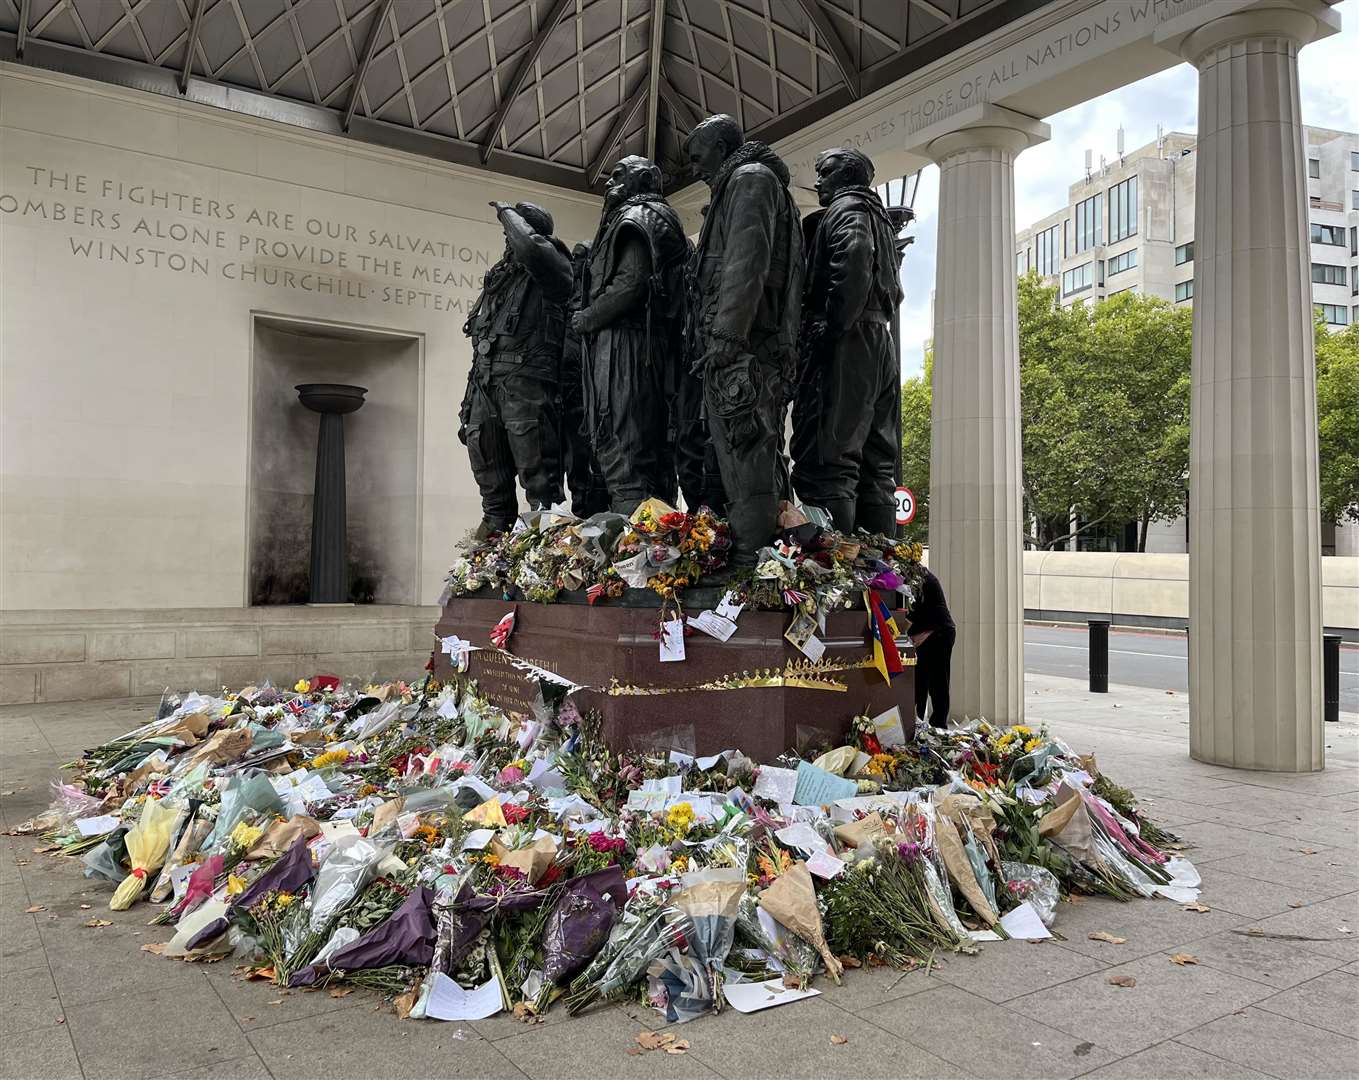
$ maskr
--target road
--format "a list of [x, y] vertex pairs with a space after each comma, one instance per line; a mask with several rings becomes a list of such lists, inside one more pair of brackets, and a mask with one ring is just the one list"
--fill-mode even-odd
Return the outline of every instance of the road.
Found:
[[[1110, 630], [1110, 682], [1167, 690], [1188, 691], [1187, 639], [1182, 633], [1126, 632]], [[1046, 624], [1026, 624], [1025, 629], [1026, 671], [1082, 679], [1088, 678], [1087, 631], [1084, 627], [1056, 627]], [[1341, 647], [1341, 710], [1359, 713], [1359, 648]]]

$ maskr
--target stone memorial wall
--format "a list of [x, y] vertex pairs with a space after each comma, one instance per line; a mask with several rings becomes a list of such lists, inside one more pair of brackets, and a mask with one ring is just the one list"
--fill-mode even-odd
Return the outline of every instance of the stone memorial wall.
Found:
[[[597, 200], [465, 170], [362, 144], [345, 144], [268, 122], [10, 65], [0, 66], [0, 348], [4, 359], [3, 512], [0, 589], [4, 610], [239, 607], [250, 603], [251, 533], [263, 520], [251, 494], [262, 481], [256, 464], [282, 442], [271, 418], [251, 403], [261, 372], [259, 320], [312, 338], [304, 382], [323, 376], [333, 338], [336, 381], [345, 381], [355, 340], [400, 340], [403, 371], [388, 399], [356, 419], [349, 452], [363, 461], [362, 443], [409, 446], [413, 460], [382, 463], [402, 484], [403, 511], [417, 533], [396, 543], [404, 552], [398, 589], [376, 588], [378, 600], [428, 604], [437, 599], [454, 540], [477, 521], [477, 495], [455, 427], [470, 354], [461, 326], [504, 242], [487, 199], [531, 199], [549, 207], [568, 241], [593, 235]], [[309, 499], [311, 461], [291, 465], [307, 482], [285, 478], [281, 489]]]

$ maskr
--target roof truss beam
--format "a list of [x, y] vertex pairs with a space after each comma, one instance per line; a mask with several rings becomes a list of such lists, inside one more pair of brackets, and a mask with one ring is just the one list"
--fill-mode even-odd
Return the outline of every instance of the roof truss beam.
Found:
[[843, 40], [835, 29], [829, 15], [818, 0], [796, 0], [811, 24], [816, 34], [829, 50], [841, 75], [853, 98], [860, 98], [860, 82], [858, 69]]
[[393, 7], [394, 0], [382, 0], [375, 19], [371, 27], [358, 68], [356, 72], [342, 123], [342, 130], [348, 131], [358, 104], [364, 80], [375, 54], [379, 37]]
[[590, 187], [594, 187], [611, 159], [616, 145], [633, 122], [641, 108], [646, 104], [650, 97], [650, 86], [651, 74], [649, 70], [645, 77], [647, 85], [643, 85], [631, 98], [631, 103], [620, 110], [615, 121], [587, 172], [587, 181]]
[[533, 70], [549, 39], [561, 21], [568, 7], [574, 6], [574, 0], [554, 0], [553, 5], [541, 24], [525, 55], [507, 86], [481, 146], [480, 155], [483, 164], [488, 161], [504, 126], [510, 110]]

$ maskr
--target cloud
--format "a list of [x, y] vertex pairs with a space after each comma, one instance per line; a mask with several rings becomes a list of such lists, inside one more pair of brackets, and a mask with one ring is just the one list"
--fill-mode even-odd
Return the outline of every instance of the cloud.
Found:
[[[1123, 126], [1127, 151], [1155, 141], [1158, 123], [1166, 131], [1196, 132], [1197, 124], [1197, 73], [1189, 64], [1181, 64], [1045, 119], [1053, 131], [1049, 141], [1023, 153], [1017, 162], [1015, 180], [1016, 220], [1020, 229], [1066, 204], [1069, 186], [1083, 174], [1085, 149], [1091, 148], [1096, 165], [1101, 155], [1112, 158], [1117, 152], [1117, 128]], [[1300, 55], [1299, 76], [1303, 123], [1352, 131], [1359, 130], [1359, 41], [1359, 0], [1345, 0], [1336, 7], [1345, 26], [1341, 33], [1306, 47]], [[931, 337], [930, 298], [935, 278], [938, 207], [938, 168], [930, 165], [924, 172], [916, 203], [915, 243], [908, 249], [902, 275], [906, 295], [901, 314], [903, 378], [922, 371], [924, 342]]]

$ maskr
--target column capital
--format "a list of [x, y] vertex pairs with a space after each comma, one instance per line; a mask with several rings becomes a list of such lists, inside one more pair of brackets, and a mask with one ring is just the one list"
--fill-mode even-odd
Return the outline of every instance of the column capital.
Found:
[[1154, 37], [1157, 44], [1182, 56], [1186, 61], [1199, 66], [1206, 57], [1221, 46], [1252, 39], [1281, 38], [1295, 42], [1299, 47], [1340, 31], [1341, 17], [1323, 0], [1266, 0], [1261, 5], [1237, 10], [1201, 23], [1197, 27], [1186, 28], [1177, 20], [1166, 25]]
[[999, 105], [984, 103], [966, 108], [917, 133], [915, 140], [925, 154], [938, 164], [958, 153], [973, 149], [992, 148], [1006, 149], [1016, 155], [1029, 147], [1048, 140], [1051, 128], [1042, 121]]

